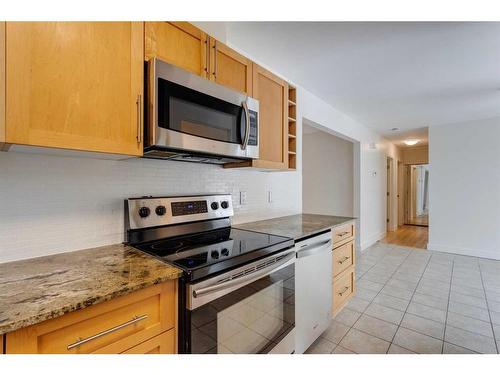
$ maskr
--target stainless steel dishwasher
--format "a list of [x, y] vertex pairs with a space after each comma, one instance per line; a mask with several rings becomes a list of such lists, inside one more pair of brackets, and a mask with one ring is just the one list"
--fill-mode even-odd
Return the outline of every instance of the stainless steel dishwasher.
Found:
[[332, 235], [330, 230], [295, 242], [296, 259], [295, 280], [295, 321], [296, 325], [295, 334], [296, 339], [295, 346], [295, 353], [304, 353], [310, 345], [327, 329], [331, 321], [332, 301]]

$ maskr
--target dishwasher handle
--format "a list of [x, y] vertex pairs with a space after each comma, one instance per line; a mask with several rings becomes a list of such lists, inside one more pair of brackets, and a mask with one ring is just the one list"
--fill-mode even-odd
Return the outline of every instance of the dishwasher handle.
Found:
[[331, 239], [315, 244], [311, 246], [306, 246], [298, 251], [297, 250], [296, 257], [298, 258], [302, 258], [315, 255], [322, 252], [326, 250], [331, 251], [331, 246], [332, 242]]

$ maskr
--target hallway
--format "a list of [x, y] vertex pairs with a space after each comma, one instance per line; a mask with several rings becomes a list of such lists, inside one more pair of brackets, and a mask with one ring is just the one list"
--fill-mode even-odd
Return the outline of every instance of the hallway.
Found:
[[415, 248], [426, 249], [428, 241], [428, 227], [416, 226], [408, 225], [404, 225], [395, 231], [387, 232], [386, 237], [379, 242], [385, 243], [411, 247]]

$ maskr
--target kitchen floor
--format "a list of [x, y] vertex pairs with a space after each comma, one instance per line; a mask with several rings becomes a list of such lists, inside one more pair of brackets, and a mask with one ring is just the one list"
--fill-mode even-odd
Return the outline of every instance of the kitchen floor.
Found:
[[356, 294], [335, 318], [326, 332], [308, 349], [307, 353], [331, 353], [335, 354], [358, 353], [387, 353], [392, 354], [429, 353], [459, 354], [466, 353], [497, 353], [500, 346], [500, 261], [428, 251], [378, 242], [358, 257], [356, 269], [357, 287]]

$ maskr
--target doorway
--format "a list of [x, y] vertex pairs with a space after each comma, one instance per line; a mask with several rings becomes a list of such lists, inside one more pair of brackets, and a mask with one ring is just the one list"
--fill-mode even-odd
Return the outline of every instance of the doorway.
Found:
[[429, 164], [421, 164], [417, 165], [405, 165], [405, 218], [404, 223], [407, 225], [412, 225], [428, 227], [429, 219], [429, 199], [428, 195], [429, 177]]
[[386, 180], [387, 178], [386, 185], [387, 189], [386, 196], [386, 207], [387, 205], [386, 214], [386, 231], [393, 231], [394, 229], [393, 223], [392, 206], [392, 198], [393, 194], [392, 189], [393, 189], [392, 182], [392, 164], [393, 160], [391, 157], [387, 157], [387, 171]]

